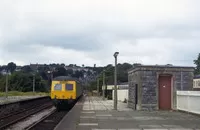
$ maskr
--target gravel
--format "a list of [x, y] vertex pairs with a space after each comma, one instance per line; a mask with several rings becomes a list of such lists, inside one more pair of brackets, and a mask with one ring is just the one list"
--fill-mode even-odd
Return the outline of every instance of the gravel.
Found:
[[29, 130], [53, 130], [57, 125], [63, 118], [68, 112], [69, 111], [59, 111], [61, 112], [56, 112], [51, 115], [41, 122], [31, 129]]
[[26, 118], [25, 120], [18, 123], [14, 125], [7, 129], [8, 130], [22, 130], [26, 128], [36, 122], [41, 119], [45, 116], [49, 114], [55, 110], [57, 108], [53, 107], [52, 108], [44, 110], [36, 114], [31, 116], [31, 117]]

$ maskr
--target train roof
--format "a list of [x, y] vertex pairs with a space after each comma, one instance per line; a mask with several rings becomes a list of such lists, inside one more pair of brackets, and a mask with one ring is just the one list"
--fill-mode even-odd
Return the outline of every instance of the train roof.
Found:
[[81, 82], [76, 78], [68, 76], [59, 76], [54, 78], [53, 77], [53, 81], [61, 81], [72, 80], [77, 82]]

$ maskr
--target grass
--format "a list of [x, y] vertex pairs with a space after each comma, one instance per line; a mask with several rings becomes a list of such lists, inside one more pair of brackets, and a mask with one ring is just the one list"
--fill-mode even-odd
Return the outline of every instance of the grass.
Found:
[[[34, 92], [25, 92], [13, 91], [9, 91], [8, 94], [8, 96], [49, 96], [49, 93], [38, 92], [32, 93]], [[0, 92], [0, 97], [5, 96], [5, 92]]]

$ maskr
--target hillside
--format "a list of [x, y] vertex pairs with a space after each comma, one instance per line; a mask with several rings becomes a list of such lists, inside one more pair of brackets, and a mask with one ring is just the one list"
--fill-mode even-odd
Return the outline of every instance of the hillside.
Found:
[[[106, 84], [113, 84], [114, 82], [114, 68], [115, 67], [110, 64], [104, 67], [97, 67], [95, 66], [91, 67], [79, 66], [71, 64], [67, 65], [63, 64], [33, 64], [22, 66], [17, 66], [15, 63], [11, 62], [7, 65], [0, 66], [0, 91], [4, 91], [5, 90], [6, 80], [6, 74], [8, 74], [8, 82], [9, 90], [12, 91], [21, 91], [25, 92], [28, 91], [32, 91], [33, 82], [33, 78], [35, 78], [35, 81], [36, 91], [40, 91], [44, 92], [49, 90], [50, 82], [52, 77], [53, 78], [59, 76], [71, 76], [79, 79], [83, 84], [85, 86], [92, 90], [97, 88], [94, 87], [98, 76], [99, 79], [100, 77], [100, 86], [102, 83], [102, 73], [104, 69], [105, 71], [106, 81]], [[124, 64], [119, 64], [117, 65], [118, 69], [118, 82], [126, 82], [128, 81], [128, 77], [127, 70], [131, 68], [132, 66], [131, 64], [127, 63], [122, 63]]]

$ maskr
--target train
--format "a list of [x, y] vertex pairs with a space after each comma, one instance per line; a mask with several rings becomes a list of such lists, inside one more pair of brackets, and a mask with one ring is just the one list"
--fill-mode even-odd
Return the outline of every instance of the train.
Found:
[[62, 110], [66, 110], [70, 108], [75, 102], [83, 96], [83, 88], [80, 81], [78, 79], [66, 76], [60, 76], [53, 78], [51, 82], [51, 100], [52, 100], [54, 105], [58, 111]]

